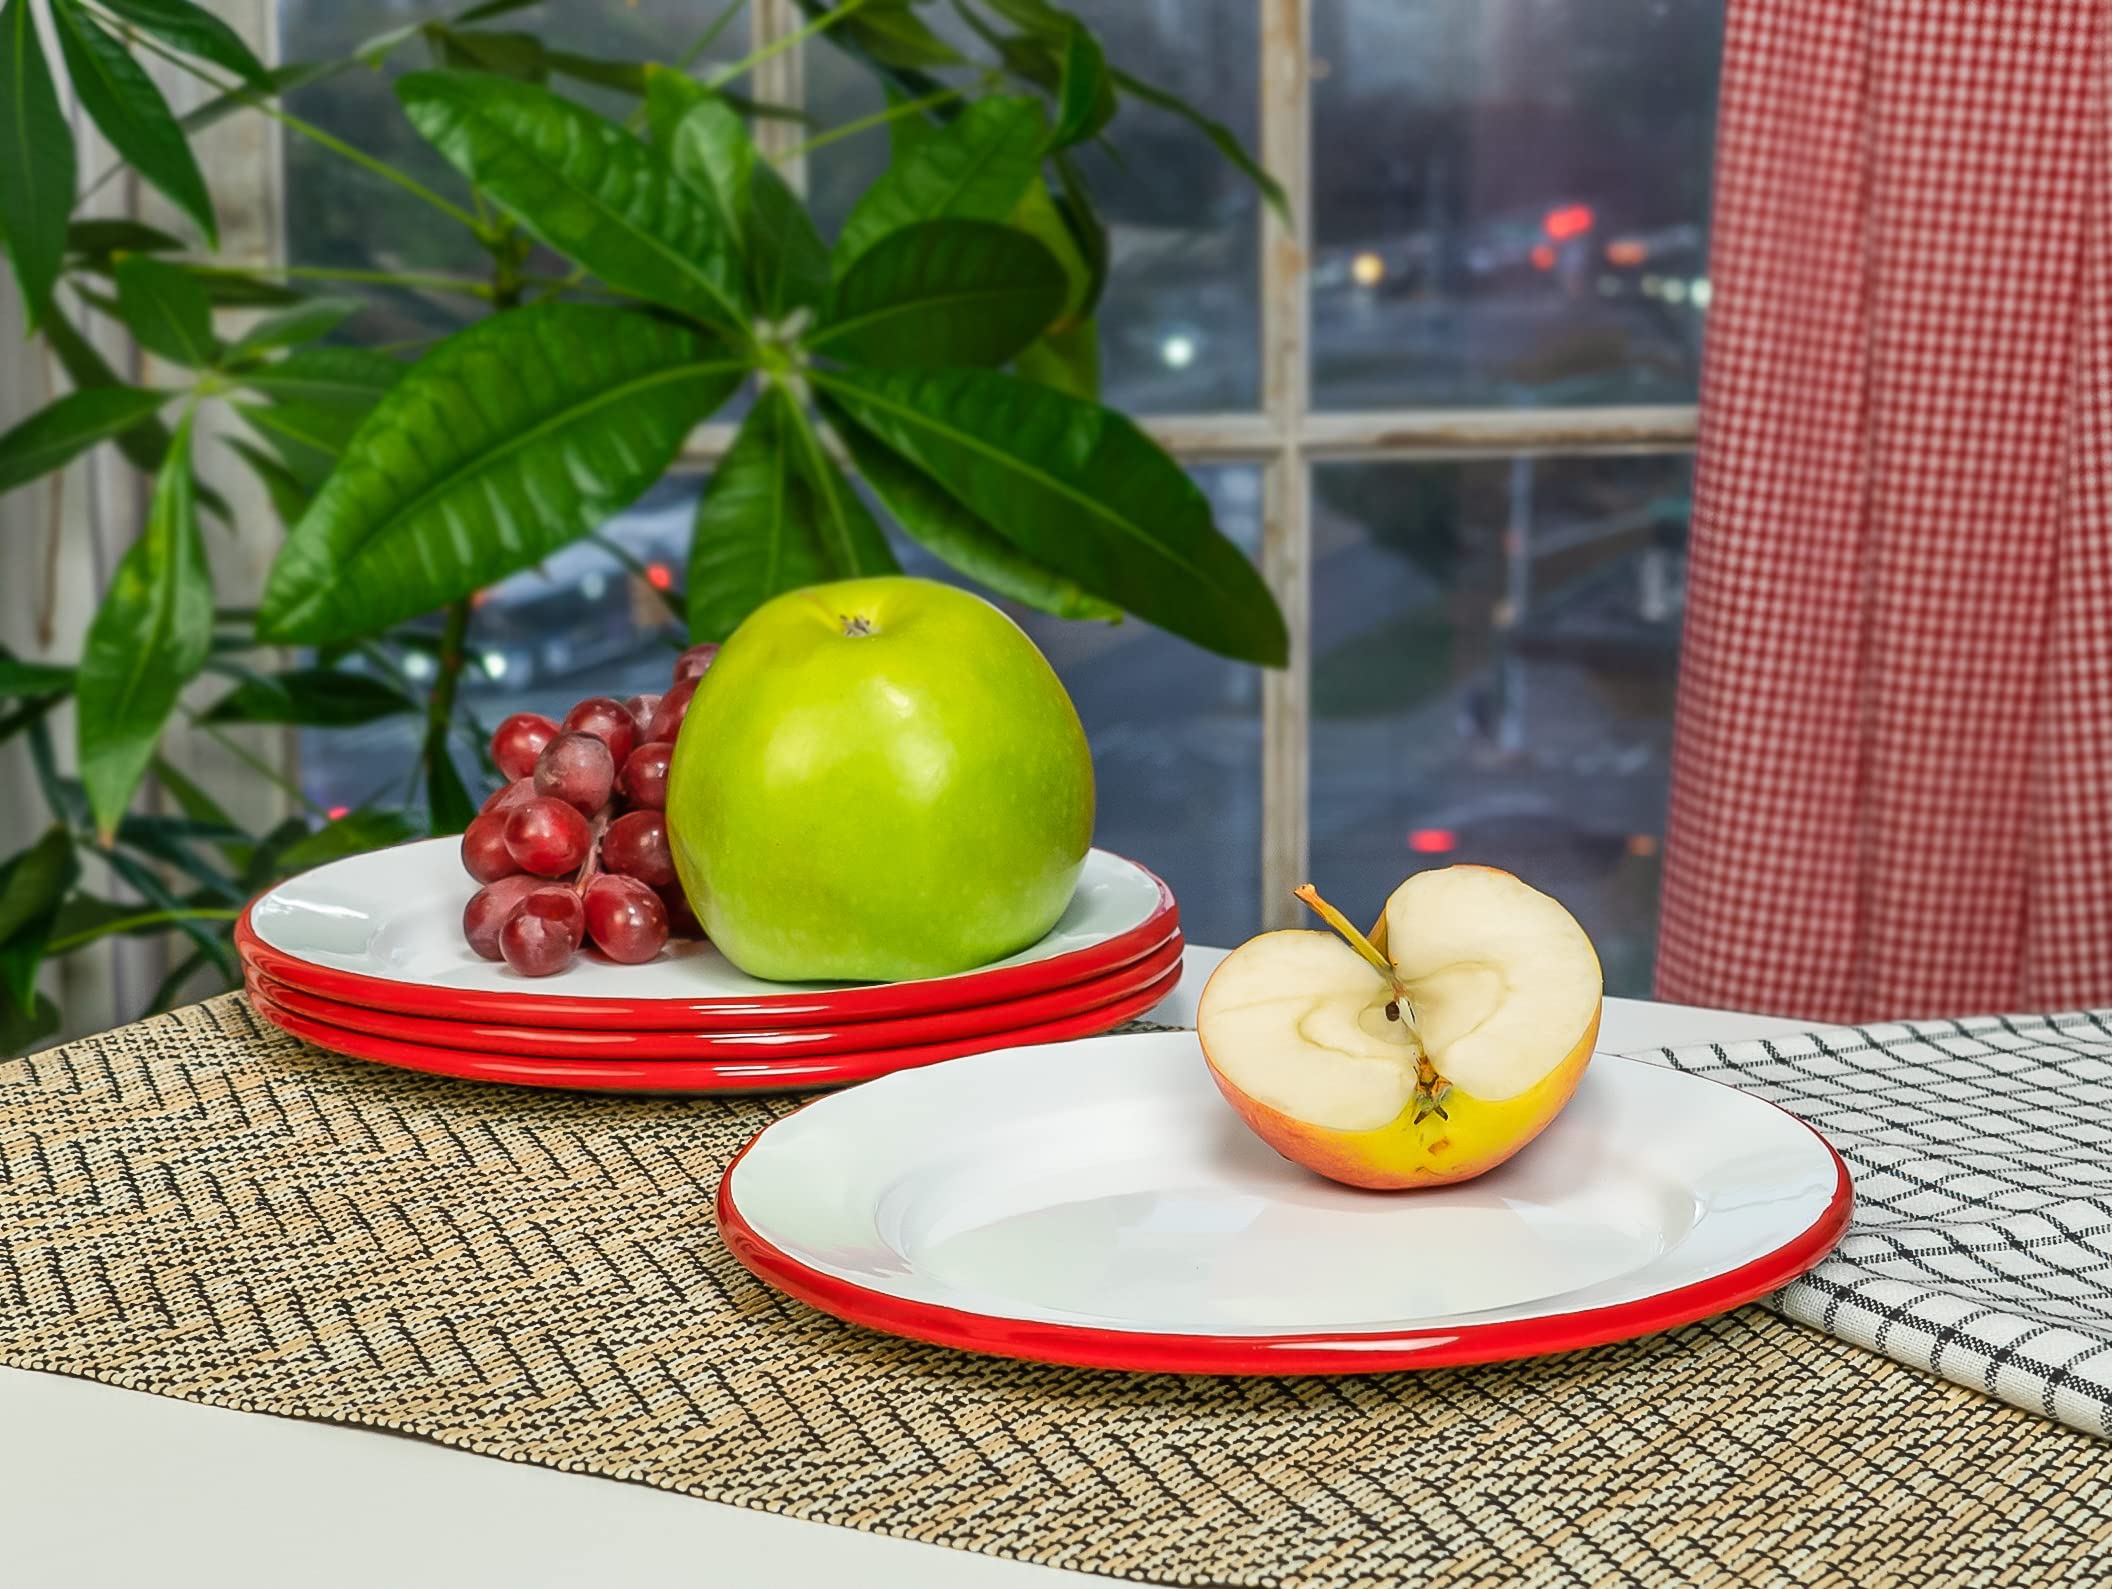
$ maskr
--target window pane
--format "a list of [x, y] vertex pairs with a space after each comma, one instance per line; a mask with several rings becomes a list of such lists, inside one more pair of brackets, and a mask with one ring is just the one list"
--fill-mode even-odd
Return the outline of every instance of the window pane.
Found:
[[[1113, 276], [1099, 311], [1106, 401], [1134, 413], [1251, 409], [1258, 404], [1258, 201], [1251, 185], [1216, 153], [1204, 136], [1171, 114], [1126, 98], [1109, 136], [1115, 153], [1094, 144], [1078, 155], [1110, 231]], [[1258, 147], [1258, 6], [1251, 0], [1081, 0], [1069, 7], [1098, 32], [1111, 64], [1178, 94], [1228, 125], [1251, 151]], [[824, 232], [831, 236], [860, 193], [886, 167], [887, 133], [876, 129], [815, 152], [810, 165], [810, 188]], [[871, 74], [824, 44], [807, 51], [809, 108], [827, 125], [836, 125], [884, 108]], [[934, 6], [919, 14], [964, 51], [988, 55], [950, 12]]]
[[1723, 0], [1318, 0], [1313, 11], [1316, 246], [1312, 263], [1313, 380], [1322, 408], [1692, 401], [1708, 294], [1704, 247]]
[[1374, 917], [1388, 889], [1413, 870], [1457, 861], [1499, 865], [1564, 901], [1595, 939], [1611, 993], [1646, 995], [1654, 949], [1662, 829], [1682, 594], [1690, 461], [1682, 456], [1333, 466], [1316, 472], [1311, 781], [1312, 867], [1322, 889], [1359, 922]]

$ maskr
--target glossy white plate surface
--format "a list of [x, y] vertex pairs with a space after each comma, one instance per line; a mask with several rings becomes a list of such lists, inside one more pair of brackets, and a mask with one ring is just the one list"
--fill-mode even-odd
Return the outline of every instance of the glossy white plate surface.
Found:
[[252, 903], [237, 936], [269, 976], [333, 998], [466, 1020], [508, 1014], [557, 1025], [615, 1021], [636, 1025], [687, 1025], [701, 1016], [797, 1020], [885, 1015], [986, 1003], [1080, 980], [1133, 960], [1163, 943], [1178, 921], [1171, 894], [1149, 870], [1104, 851], [1091, 851], [1070, 905], [1051, 932], [1028, 949], [970, 972], [921, 982], [884, 984], [784, 984], [749, 977], [703, 941], [680, 941], [646, 965], [622, 966], [585, 954], [558, 975], [534, 980], [471, 953], [461, 935], [461, 911], [477, 887], [460, 868], [457, 839], [443, 837], [347, 858], [281, 883]]
[[1213, 1086], [1192, 1033], [1094, 1038], [1046, 1048], [999, 1051], [885, 1079], [818, 1102], [765, 1130], [729, 1172], [720, 1195], [722, 1226], [742, 1260], [772, 1283], [855, 1322], [977, 1350], [1103, 1366], [1219, 1372], [1294, 1372], [1462, 1362], [1556, 1350], [1663, 1329], [1749, 1300], [1815, 1263], [1845, 1227], [1851, 1194], [1841, 1161], [1809, 1127], [1761, 1100], [1682, 1073], [1602, 1054], [1592, 1062], [1572, 1103], [1536, 1142], [1492, 1173], [1456, 1187], [1382, 1194], [1340, 1187], [1282, 1159], [1245, 1129]]

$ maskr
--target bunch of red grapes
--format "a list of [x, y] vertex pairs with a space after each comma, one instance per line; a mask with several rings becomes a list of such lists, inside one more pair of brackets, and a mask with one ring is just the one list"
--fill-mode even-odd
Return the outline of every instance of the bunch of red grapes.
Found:
[[510, 781], [490, 797], [462, 836], [464, 867], [482, 886], [465, 907], [462, 930], [472, 951], [533, 977], [562, 970], [586, 941], [617, 963], [636, 964], [654, 958], [672, 935], [702, 936], [676, 877], [665, 827], [667, 779], [674, 743], [694, 691], [720, 648], [707, 642], [681, 653], [667, 693], [630, 698], [591, 697], [576, 704], [560, 724], [537, 713], [517, 713], [500, 724], [489, 748], [499, 771]]

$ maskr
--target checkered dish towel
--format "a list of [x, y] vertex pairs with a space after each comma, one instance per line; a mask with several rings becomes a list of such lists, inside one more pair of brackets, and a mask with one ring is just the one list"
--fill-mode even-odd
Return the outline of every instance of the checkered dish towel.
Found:
[[1735, 1044], [1671, 1049], [1645, 1056], [1755, 1093], [1795, 1113], [1823, 1133], [1850, 1166], [1856, 1197], [1852, 1226], [1840, 1246], [1820, 1266], [1767, 1300], [1782, 1315], [2095, 1435], [2112, 1436], [2112, 1010], [2088, 1013], [1875, 1025]]

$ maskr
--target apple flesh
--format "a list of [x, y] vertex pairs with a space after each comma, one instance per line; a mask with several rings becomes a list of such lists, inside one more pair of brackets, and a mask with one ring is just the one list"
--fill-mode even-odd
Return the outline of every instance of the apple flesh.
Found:
[[1220, 1090], [1254, 1131], [1286, 1157], [1336, 1181], [1381, 1190], [1466, 1181], [1500, 1164], [1541, 1133], [1572, 1095], [1594, 1050], [1602, 1003], [1602, 971], [1588, 936], [1562, 905], [1499, 869], [1457, 865], [1414, 875], [1394, 892], [1370, 941], [1358, 940], [1389, 968], [1382, 975], [1357, 947], [1330, 932], [1284, 931], [1264, 934], [1237, 948], [1214, 972], [1199, 1002], [1196, 1030]]
[[933, 977], [967, 970], [1031, 945], [1053, 926], [1068, 904], [1091, 842], [1095, 780], [1085, 734], [1065, 689], [1031, 640], [1002, 612], [972, 594], [927, 580], [888, 577], [817, 585], [772, 598], [743, 621], [696, 683], [667, 774], [666, 827], [676, 873], [711, 942], [745, 973], [774, 981], [875, 981]]

